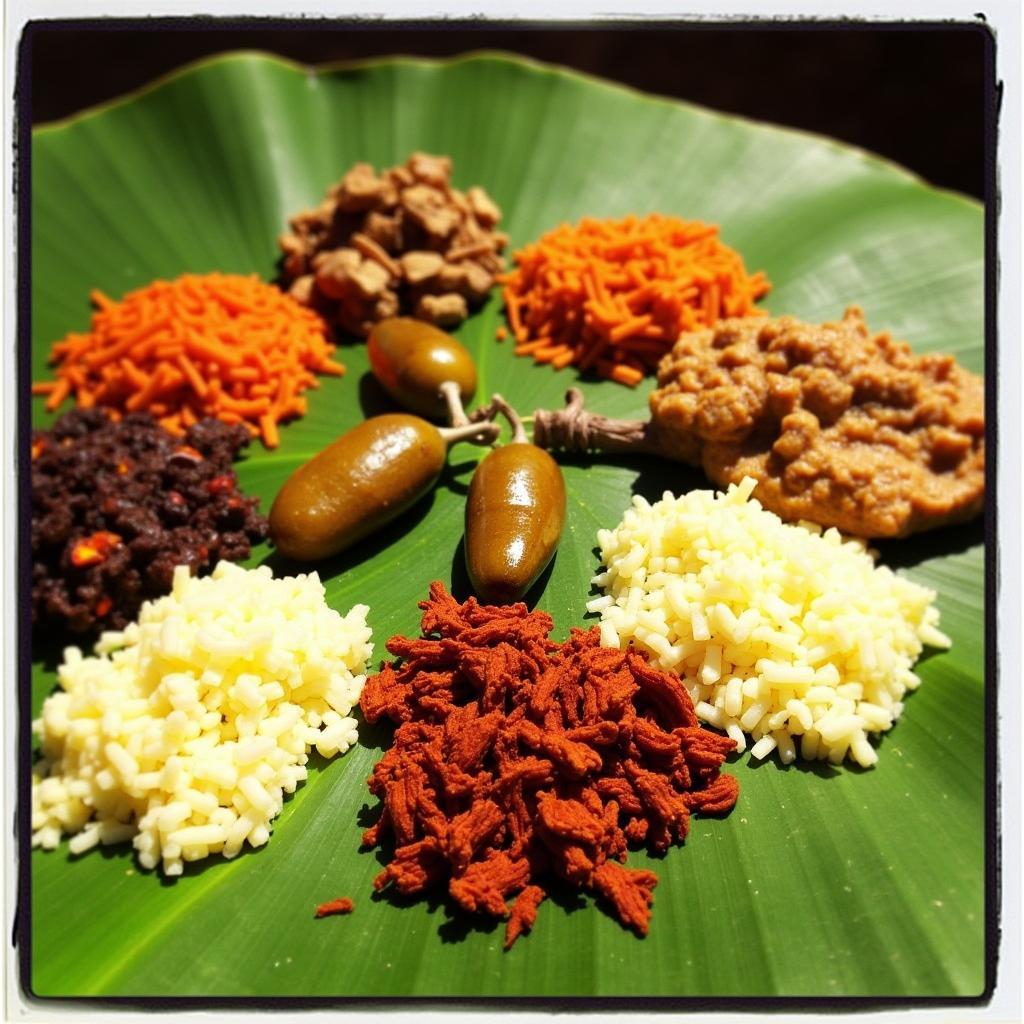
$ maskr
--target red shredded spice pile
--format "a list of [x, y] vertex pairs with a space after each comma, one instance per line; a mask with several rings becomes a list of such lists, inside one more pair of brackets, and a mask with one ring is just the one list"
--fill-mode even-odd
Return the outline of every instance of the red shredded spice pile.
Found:
[[386, 716], [398, 724], [392, 746], [375, 767], [368, 786], [382, 801], [381, 818], [362, 836], [365, 847], [394, 842], [393, 857], [373, 883], [378, 891], [390, 886], [406, 896], [444, 885], [459, 908], [507, 919], [505, 949], [531, 927], [545, 894], [544, 880], [555, 876], [601, 897], [623, 924], [647, 935], [656, 874], [622, 867], [628, 846], [661, 851], [687, 836], [690, 812], [716, 814], [730, 811], [738, 796], [738, 782], [718, 771], [735, 742], [700, 727], [687, 692], [672, 675], [653, 668], [640, 653], [600, 647], [599, 631], [574, 629], [564, 645], [549, 640], [552, 618], [521, 603], [501, 607], [480, 605], [473, 597], [461, 605], [436, 581], [422, 607], [422, 639], [393, 636], [386, 647], [398, 660], [367, 680], [359, 703], [370, 724]]

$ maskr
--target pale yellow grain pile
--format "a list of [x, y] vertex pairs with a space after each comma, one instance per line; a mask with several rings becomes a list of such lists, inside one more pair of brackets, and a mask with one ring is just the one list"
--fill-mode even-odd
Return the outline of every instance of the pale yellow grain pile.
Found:
[[132, 838], [142, 867], [161, 865], [166, 875], [181, 875], [183, 863], [219, 853], [232, 858], [247, 844], [254, 847], [265, 844], [285, 798], [307, 777], [308, 752], [313, 746], [326, 758], [346, 751], [357, 739], [357, 721], [349, 714], [359, 699], [372, 646], [364, 605], [356, 605], [345, 617], [328, 607], [317, 574], [274, 579], [268, 567], [249, 570], [222, 561], [208, 578], [192, 578], [185, 567], [176, 568], [171, 594], [142, 606], [138, 620], [122, 632], [103, 634], [92, 658], [71, 646], [57, 672], [61, 688], [47, 699], [36, 723], [43, 757], [33, 772], [32, 845], [52, 850], [69, 833], [71, 853]]
[[604, 570], [593, 581], [607, 592], [588, 604], [589, 611], [600, 612], [602, 641], [607, 646], [638, 645], [659, 667], [679, 673], [702, 720], [727, 732], [743, 750], [747, 734], [755, 741], [750, 754], [761, 759], [777, 747], [782, 762], [790, 763], [797, 755], [839, 763], [846, 757], [869, 767], [879, 756], [867, 736], [888, 730], [902, 712], [905, 693], [920, 684], [912, 668], [924, 644], [947, 648], [951, 641], [939, 631], [934, 592], [877, 565], [863, 543], [808, 524], [788, 525], [751, 498], [756, 482], [748, 478], [725, 493], [694, 491], [677, 498], [668, 492], [653, 505], [637, 495], [617, 528], [597, 532]]

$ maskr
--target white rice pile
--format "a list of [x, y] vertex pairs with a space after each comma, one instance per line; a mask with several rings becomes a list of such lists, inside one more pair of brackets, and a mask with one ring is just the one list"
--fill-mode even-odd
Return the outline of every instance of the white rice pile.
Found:
[[934, 592], [876, 565], [863, 543], [811, 524], [788, 525], [750, 498], [756, 483], [749, 477], [723, 494], [697, 490], [677, 498], [668, 492], [653, 506], [638, 495], [616, 529], [597, 532], [604, 571], [593, 579], [606, 592], [586, 606], [601, 615], [602, 644], [621, 648], [633, 641], [659, 667], [679, 673], [702, 720], [726, 732], [745, 750], [745, 733], [754, 739], [751, 755], [761, 759], [776, 748], [785, 764], [800, 756], [838, 763], [848, 756], [863, 766], [873, 765], [879, 756], [867, 737], [889, 729], [902, 712], [904, 695], [921, 682], [911, 669], [924, 644], [948, 648], [951, 640], [939, 631]]
[[349, 715], [359, 698], [372, 648], [366, 605], [357, 605], [344, 617], [326, 605], [323, 587], [315, 573], [274, 579], [268, 567], [249, 570], [221, 561], [210, 577], [192, 578], [185, 567], [176, 568], [171, 594], [142, 606], [138, 620], [122, 632], [104, 632], [92, 658], [69, 646], [57, 674], [61, 689], [47, 698], [34, 728], [41, 738], [42, 759], [33, 774], [32, 846], [54, 849], [64, 833], [74, 835], [68, 846], [73, 853], [131, 838], [145, 869], [161, 864], [166, 875], [181, 875], [183, 863], [218, 853], [234, 858], [246, 842], [255, 848], [266, 843], [285, 796], [307, 777], [308, 752], [313, 745], [326, 758], [346, 751], [357, 739], [357, 721]]

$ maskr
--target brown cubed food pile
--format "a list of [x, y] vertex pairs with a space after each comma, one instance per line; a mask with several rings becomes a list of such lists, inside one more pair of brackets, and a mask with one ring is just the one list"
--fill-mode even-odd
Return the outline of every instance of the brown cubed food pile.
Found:
[[405, 163], [377, 174], [369, 163], [357, 163], [330, 189], [321, 205], [290, 218], [291, 232], [281, 235], [278, 242], [283, 253], [282, 276], [290, 294], [351, 334], [365, 336], [378, 320], [408, 314], [446, 329], [455, 327], [467, 317], [471, 308], [483, 303], [505, 265], [502, 253], [509, 238], [495, 229], [502, 213], [481, 186], [470, 187], [465, 193], [451, 186], [451, 159], [415, 152]]
[[136, 618], [142, 602], [169, 593], [176, 565], [187, 565], [195, 574], [211, 570], [220, 559], [238, 561], [249, 557], [252, 545], [267, 536], [267, 520], [258, 513], [258, 499], [240, 493], [231, 463], [251, 438], [244, 427], [206, 418], [191, 426], [182, 438], [175, 437], [143, 411], [115, 419], [103, 408], [68, 411], [50, 430], [33, 431], [31, 473], [32, 621], [37, 631], [88, 635], [102, 629], [121, 629]]
[[657, 853], [686, 838], [691, 811], [714, 814], [730, 811], [738, 796], [738, 781], [719, 769], [735, 742], [700, 727], [688, 694], [676, 677], [652, 667], [639, 653], [601, 647], [599, 631], [574, 629], [564, 645], [551, 641], [552, 618], [521, 603], [502, 607], [480, 605], [473, 597], [460, 605], [435, 581], [422, 607], [422, 638], [392, 637], [386, 648], [400, 660], [368, 679], [359, 704], [368, 723], [386, 717], [398, 724], [392, 746], [375, 767], [368, 785], [382, 803], [380, 820], [364, 833], [364, 845], [393, 847], [389, 862], [373, 884], [409, 895], [443, 887], [461, 909], [506, 919], [505, 949], [534, 924], [538, 907], [553, 879], [593, 892], [623, 924], [647, 934], [656, 874], [622, 867], [628, 848], [645, 845]]

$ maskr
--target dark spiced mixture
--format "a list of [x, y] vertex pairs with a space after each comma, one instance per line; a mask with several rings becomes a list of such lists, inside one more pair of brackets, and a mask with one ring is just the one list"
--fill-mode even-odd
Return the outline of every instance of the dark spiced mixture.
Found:
[[98, 629], [120, 629], [136, 618], [142, 602], [169, 592], [175, 565], [185, 564], [198, 574], [210, 569], [221, 559], [239, 561], [249, 556], [252, 545], [267, 536], [266, 519], [257, 512], [258, 500], [241, 494], [231, 464], [250, 439], [246, 428], [206, 418], [190, 428], [183, 439], [173, 437], [147, 413], [132, 413], [115, 422], [99, 407], [68, 412], [49, 430], [33, 431], [31, 484], [32, 506], [31, 546], [33, 561], [32, 598], [33, 626], [85, 635]]

